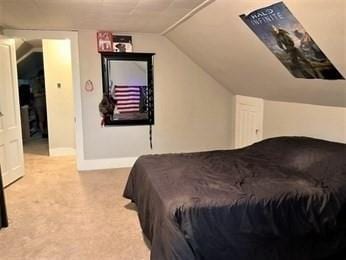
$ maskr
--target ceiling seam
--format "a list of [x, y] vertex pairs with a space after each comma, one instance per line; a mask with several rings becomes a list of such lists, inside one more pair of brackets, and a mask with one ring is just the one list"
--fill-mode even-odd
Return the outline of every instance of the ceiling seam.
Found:
[[193, 16], [201, 10], [207, 6], [215, 1], [216, 0], [206, 0], [203, 2], [181, 18], [177, 21], [168, 27], [159, 34], [163, 36], [164, 36], [169, 32], [187, 20]]

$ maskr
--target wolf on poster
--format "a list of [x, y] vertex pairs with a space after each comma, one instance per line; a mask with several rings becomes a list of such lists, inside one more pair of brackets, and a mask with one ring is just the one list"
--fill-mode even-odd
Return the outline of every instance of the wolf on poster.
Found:
[[283, 2], [280, 2], [267, 7], [259, 9], [247, 15], [240, 15], [241, 18], [262, 41], [292, 74], [295, 78], [313, 78], [334, 80], [335, 79], [345, 79], [334, 66], [298, 21], [289, 10]]

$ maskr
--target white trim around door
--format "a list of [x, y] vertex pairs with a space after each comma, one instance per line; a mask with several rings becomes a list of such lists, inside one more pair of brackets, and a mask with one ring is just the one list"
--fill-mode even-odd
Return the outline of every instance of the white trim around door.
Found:
[[29, 30], [14, 30], [4, 30], [3, 32], [7, 37], [16, 38], [23, 38], [27, 40], [32, 39], [69, 39], [71, 42], [72, 73], [73, 80], [74, 98], [75, 122], [75, 129], [76, 147], [75, 151], [77, 162], [77, 169], [80, 170], [85, 169], [84, 165], [85, 165], [84, 153], [83, 134], [82, 111], [81, 91], [79, 59], [79, 51], [78, 36], [78, 32], [68, 31], [51, 31]]

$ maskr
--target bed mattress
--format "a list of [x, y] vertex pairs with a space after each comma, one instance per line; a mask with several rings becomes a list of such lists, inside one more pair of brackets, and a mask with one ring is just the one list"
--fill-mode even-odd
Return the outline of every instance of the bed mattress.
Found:
[[139, 158], [132, 169], [123, 195], [137, 205], [140, 223], [144, 233], [152, 243], [151, 260], [182, 260], [205, 259], [221, 260], [242, 259], [343, 259], [346, 245], [346, 145], [308, 138], [298, 137], [280, 137], [266, 140], [242, 149], [179, 154], [147, 155]]

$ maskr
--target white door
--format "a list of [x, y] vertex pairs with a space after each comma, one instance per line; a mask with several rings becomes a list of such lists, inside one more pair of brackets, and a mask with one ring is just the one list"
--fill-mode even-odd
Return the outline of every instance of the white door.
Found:
[[0, 38], [0, 162], [2, 173], [4, 186], [8, 185], [24, 175], [24, 168], [23, 149], [21, 133], [21, 128], [19, 104], [18, 91], [17, 74], [15, 50], [14, 40], [10, 39], [4, 39]]
[[239, 148], [250, 145], [263, 139], [263, 99], [243, 96], [236, 95], [235, 98], [235, 148]]

